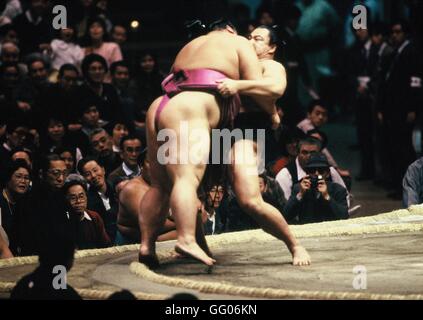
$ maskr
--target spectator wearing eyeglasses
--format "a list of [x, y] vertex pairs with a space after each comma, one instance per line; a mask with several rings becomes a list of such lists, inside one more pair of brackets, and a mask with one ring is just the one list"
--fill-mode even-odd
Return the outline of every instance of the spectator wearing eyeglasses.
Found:
[[330, 166], [327, 159], [321, 152], [312, 154], [305, 167], [306, 176], [301, 179], [300, 182], [294, 185], [293, 190], [283, 213], [286, 219], [290, 223], [297, 223], [302, 224], [345, 219], [348, 219], [348, 207], [346, 198], [347, 192], [345, 188], [338, 184], [330, 181]]
[[78, 249], [87, 249], [104, 248], [111, 245], [110, 239], [106, 232], [103, 220], [98, 213], [87, 209], [87, 204], [88, 200], [87, 195], [87, 186], [83, 177], [75, 174], [73, 174], [68, 177], [63, 189], [73, 224], [74, 236], [75, 236]]
[[89, 156], [78, 162], [78, 172], [87, 180], [89, 187], [87, 195], [88, 197], [88, 209], [99, 213], [105, 224], [106, 231], [113, 243], [115, 241], [117, 226], [116, 227], [118, 208], [118, 203], [116, 197], [115, 191], [110, 183], [106, 179], [106, 174], [105, 169], [98, 158]]
[[19, 215], [19, 235], [20, 245], [19, 255], [30, 255], [37, 254], [39, 251], [43, 234], [56, 230], [64, 234], [72, 234], [70, 226], [70, 221], [64, 197], [62, 192], [65, 181], [68, 175], [68, 171], [65, 163], [57, 154], [49, 154], [42, 159], [40, 167], [40, 181], [34, 185], [30, 192], [18, 209]]
[[132, 136], [126, 136], [121, 139], [120, 146], [120, 156], [123, 162], [121, 166], [114, 170], [108, 177], [108, 181], [113, 181], [117, 179], [126, 177], [130, 178], [134, 178], [141, 175], [141, 169], [138, 163], [139, 157], [142, 151], [142, 144], [139, 138]]
[[20, 202], [22, 202], [29, 190], [31, 179], [31, 169], [24, 160], [20, 159], [11, 163], [3, 173], [3, 184], [4, 186], [0, 195], [0, 225], [4, 230], [8, 238], [9, 245], [8, 246], [9, 249], [15, 256], [18, 252], [18, 244], [16, 231], [18, 219], [18, 215], [17, 208]]

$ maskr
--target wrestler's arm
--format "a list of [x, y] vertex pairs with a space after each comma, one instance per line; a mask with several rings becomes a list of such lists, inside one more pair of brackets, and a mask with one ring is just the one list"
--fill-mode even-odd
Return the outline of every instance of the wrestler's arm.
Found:
[[0, 259], [14, 258], [13, 257], [13, 255], [9, 249], [0, 232]]
[[[238, 44], [237, 51], [239, 60], [240, 72], [240, 77], [242, 80], [246, 80], [263, 81], [263, 70], [252, 45], [247, 39], [242, 37], [238, 37]], [[267, 113], [272, 116], [278, 113], [274, 104], [269, 104], [268, 98], [264, 100], [262, 96], [253, 96], [253, 97], [262, 109]]]
[[223, 95], [233, 95], [237, 93], [254, 97], [264, 97], [271, 100], [276, 100], [284, 94], [287, 85], [285, 68], [278, 62], [271, 60], [262, 61], [263, 71], [263, 80], [236, 80], [226, 79], [219, 82], [220, 84], [218, 88], [220, 93]]

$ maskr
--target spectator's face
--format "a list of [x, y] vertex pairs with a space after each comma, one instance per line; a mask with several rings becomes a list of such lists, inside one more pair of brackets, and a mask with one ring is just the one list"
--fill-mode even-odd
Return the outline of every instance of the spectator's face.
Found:
[[109, 135], [105, 132], [100, 132], [102, 133], [97, 134], [92, 137], [91, 142], [92, 147], [95, 154], [101, 157], [106, 157], [112, 154], [113, 152], [113, 145], [112, 140]]
[[65, 134], [65, 128], [62, 122], [61, 122], [53, 120], [49, 123], [47, 130], [48, 130], [48, 135], [53, 141], [57, 142], [61, 141]]
[[47, 79], [48, 73], [47, 75], [47, 70], [43, 62], [39, 61], [34, 61], [36, 62], [32, 63], [29, 69], [29, 72], [30, 76], [34, 82], [39, 83], [45, 82]]
[[91, 162], [86, 163], [84, 167], [83, 168], [83, 175], [90, 185], [97, 189], [101, 189], [105, 184], [105, 172], [104, 168], [99, 165], [96, 161], [89, 161]]
[[119, 146], [120, 144], [121, 139], [129, 134], [127, 127], [123, 124], [116, 124], [114, 128], [113, 129], [113, 143], [115, 146]]
[[29, 167], [32, 168], [32, 162], [29, 156], [26, 152], [20, 151], [18, 151], [13, 154], [11, 158], [13, 162], [14, 161], [19, 160], [24, 160]]
[[79, 185], [76, 185], [71, 187], [67, 190], [66, 197], [67, 201], [73, 212], [79, 215], [83, 215], [87, 208], [87, 196], [85, 191], [83, 187]]
[[155, 64], [154, 58], [150, 55], [144, 55], [146, 56], [142, 57], [140, 64], [142, 70], [147, 73], [151, 73], [154, 70]]
[[48, 0], [32, 0], [31, 3], [31, 9], [34, 14], [39, 15], [43, 15], [45, 12], [47, 8], [48, 4]]
[[22, 195], [26, 193], [28, 191], [31, 179], [30, 178], [30, 174], [27, 169], [23, 168], [20, 168], [14, 172], [11, 177], [11, 178], [7, 184], [7, 189], [12, 192], [16, 194]]
[[312, 177], [314, 178], [319, 176], [320, 175], [322, 176], [324, 180], [328, 180], [327, 179], [329, 176], [330, 172], [329, 168], [323, 167], [319, 168], [314, 168], [306, 169], [306, 173]]
[[373, 44], [378, 46], [382, 44], [384, 40], [384, 36], [381, 34], [375, 34], [371, 36], [372, 45]]
[[355, 32], [357, 39], [361, 42], [366, 42], [368, 40], [369, 36], [368, 30], [366, 29], [357, 29]]
[[100, 115], [96, 106], [91, 106], [83, 113], [82, 117], [82, 121], [85, 126], [90, 127], [97, 127], [100, 117]]
[[320, 151], [318, 146], [317, 145], [307, 144], [303, 144], [300, 149], [298, 156], [298, 159], [301, 167], [304, 168], [311, 156], [313, 154]]
[[101, 9], [102, 10], [106, 11], [107, 10], [107, 6], [108, 4], [107, 0], [99, 0], [97, 3], [97, 7]]
[[5, 35], [3, 39], [4, 42], [11, 42], [17, 45], [18, 45], [19, 41], [17, 33], [15, 30], [9, 30]]
[[127, 165], [132, 166], [136, 166], [138, 163], [138, 159], [141, 153], [141, 147], [142, 147], [141, 143], [139, 139], [135, 139], [131, 140], [127, 140], [125, 141], [123, 146], [123, 150], [121, 150], [121, 155], [122, 159]]
[[19, 49], [15, 46], [10, 45], [6, 45], [2, 50], [1, 57], [1, 61], [5, 63], [9, 63], [7, 62], [14, 63], [18, 63], [19, 59]]
[[401, 25], [399, 24], [395, 25], [394, 25], [391, 30], [392, 36], [392, 41], [393, 45], [398, 47], [402, 45], [402, 44], [406, 39], [406, 35]]
[[327, 110], [321, 106], [315, 106], [311, 113], [308, 114], [308, 116], [312, 124], [317, 128], [318, 128], [322, 126], [327, 123], [328, 117]]
[[95, 41], [102, 41], [103, 39], [104, 33], [105, 33], [103, 28], [101, 24], [97, 22], [93, 22], [95, 23], [92, 23], [89, 29], [89, 33], [92, 40]]
[[259, 20], [259, 24], [262, 25], [270, 26], [274, 25], [274, 20], [270, 13], [268, 12], [263, 12], [260, 17]]
[[63, 72], [63, 76], [59, 78], [59, 83], [61, 87], [67, 91], [76, 86], [78, 78], [78, 74], [76, 71], [72, 70], [66, 70]]
[[121, 26], [116, 26], [113, 28], [112, 37], [113, 41], [120, 45], [121, 45], [125, 43], [127, 39], [127, 33], [125, 28]]
[[253, 31], [249, 37], [249, 39], [253, 46], [255, 50], [258, 57], [258, 58], [262, 58], [266, 56], [270, 51], [274, 50], [274, 46], [270, 46], [269, 44], [270, 40], [270, 35], [268, 30], [263, 28], [258, 28]]
[[71, 152], [67, 151], [64, 151], [59, 155], [61, 159], [65, 162], [66, 167], [68, 171], [69, 172], [73, 172], [75, 163], [74, 158]]
[[259, 186], [261, 194], [265, 193], [266, 191], [266, 184], [263, 178], [261, 177], [259, 177]]
[[75, 31], [71, 28], [64, 28], [66, 29], [61, 29], [60, 33], [61, 37], [62, 40], [66, 42], [71, 42], [73, 38], [74, 32]]
[[46, 175], [46, 183], [53, 189], [58, 190], [62, 188], [65, 182], [65, 180], [68, 174], [68, 171], [65, 162], [62, 160], [56, 160], [50, 162], [50, 167], [47, 172]]
[[92, 63], [91, 64], [88, 69], [88, 72], [90, 80], [95, 83], [102, 83], [104, 80], [105, 74], [106, 74], [104, 66], [100, 63], [100, 62], [96, 61]]
[[128, 68], [122, 66], [118, 66], [115, 70], [114, 74], [113, 75], [113, 83], [118, 87], [122, 88], [127, 87], [127, 86], [129, 82], [129, 72]]
[[28, 128], [24, 127], [18, 127], [10, 134], [8, 134], [8, 143], [11, 148], [15, 148], [24, 146], [29, 134], [29, 132]]
[[219, 207], [222, 200], [223, 199], [224, 191], [223, 187], [219, 185], [220, 186], [214, 186], [210, 192], [209, 193], [209, 198], [210, 203], [215, 209]]
[[297, 149], [298, 141], [293, 141], [289, 143], [287, 143], [286, 148], [287, 152], [289, 156], [296, 157], [297, 155]]
[[3, 75], [3, 83], [5, 87], [9, 88], [13, 88], [17, 86], [19, 79], [19, 73], [16, 67], [11, 66], [6, 68], [5, 69]]

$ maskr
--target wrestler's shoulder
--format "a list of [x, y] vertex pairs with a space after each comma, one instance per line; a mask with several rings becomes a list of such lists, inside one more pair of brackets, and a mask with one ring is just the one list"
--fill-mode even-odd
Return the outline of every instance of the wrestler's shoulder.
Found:
[[274, 60], [269, 59], [267, 60], [262, 60], [261, 62], [263, 66], [264, 67], [268, 68], [272, 68], [285, 69], [285, 68], [282, 63], [279, 62]]

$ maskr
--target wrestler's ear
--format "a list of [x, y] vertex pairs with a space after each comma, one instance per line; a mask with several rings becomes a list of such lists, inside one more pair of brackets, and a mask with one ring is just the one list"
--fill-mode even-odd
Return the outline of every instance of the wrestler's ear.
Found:
[[277, 50], [277, 46], [275, 44], [270, 46], [270, 50], [267, 52], [270, 54], [275, 54], [276, 50]]
[[226, 26], [226, 30], [232, 34], [238, 35], [237, 34], [237, 33], [235, 29], [228, 25]]

